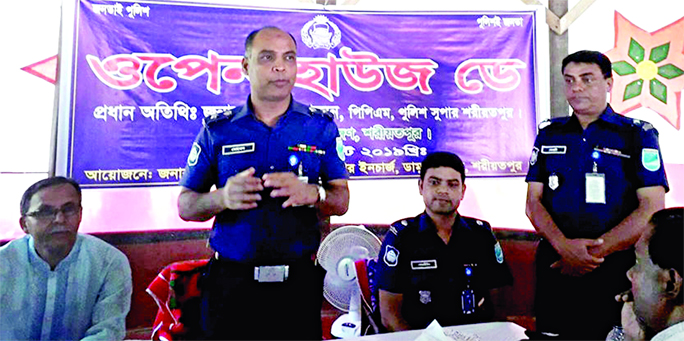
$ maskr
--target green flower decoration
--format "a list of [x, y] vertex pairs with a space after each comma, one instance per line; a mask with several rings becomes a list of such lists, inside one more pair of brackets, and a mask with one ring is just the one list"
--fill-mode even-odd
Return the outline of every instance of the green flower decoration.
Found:
[[666, 59], [669, 53], [670, 46], [669, 42], [651, 49], [648, 60], [645, 60], [645, 49], [632, 37], [627, 55], [637, 65], [633, 65], [628, 61], [618, 61], [612, 64], [613, 71], [620, 76], [624, 76], [637, 73], [639, 79], [627, 85], [623, 97], [623, 101], [639, 96], [641, 94], [644, 83], [648, 81], [649, 87], [649, 94], [663, 103], [667, 104], [667, 86], [656, 78], [656, 74], [668, 80], [681, 76], [684, 72], [683, 70], [672, 64], [668, 64], [660, 66], [656, 65]]

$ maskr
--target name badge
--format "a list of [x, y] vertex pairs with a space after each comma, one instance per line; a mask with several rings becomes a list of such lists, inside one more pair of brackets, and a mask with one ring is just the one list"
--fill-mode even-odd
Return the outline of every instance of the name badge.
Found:
[[252, 142], [251, 143], [247, 143], [230, 145], [223, 145], [222, 148], [222, 155], [229, 155], [246, 153], [250, 153], [255, 151], [255, 144], [256, 143]]
[[586, 173], [585, 176], [586, 203], [604, 204], [606, 203], [605, 194], [605, 175], [601, 173]]
[[567, 148], [567, 146], [562, 145], [550, 146], [546, 146], [542, 145], [541, 148], [541, 153], [544, 154], [566, 154]]
[[411, 261], [411, 269], [414, 270], [435, 269], [437, 268], [437, 264], [436, 260], [418, 260], [414, 261]]

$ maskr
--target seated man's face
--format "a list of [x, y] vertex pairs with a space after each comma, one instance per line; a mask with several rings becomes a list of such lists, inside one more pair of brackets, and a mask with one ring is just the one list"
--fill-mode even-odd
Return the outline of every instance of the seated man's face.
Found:
[[435, 214], [448, 215], [453, 214], [459, 206], [465, 191], [465, 186], [462, 182], [460, 173], [452, 168], [448, 167], [440, 167], [436, 168], [429, 168], [426, 172], [423, 180], [419, 181], [419, 189], [426, 207], [427, 211]]
[[633, 309], [639, 323], [644, 331], [660, 330], [664, 329], [663, 313], [665, 300], [663, 296], [664, 292], [658, 277], [660, 268], [653, 263], [648, 252], [648, 243], [653, 232], [649, 231], [644, 233], [636, 245], [636, 264], [626, 273], [632, 284], [631, 290], [634, 298]]
[[31, 235], [35, 240], [35, 244], [43, 248], [48, 248], [56, 250], [71, 250], [76, 240], [77, 234], [81, 219], [81, 208], [79, 195], [74, 187], [69, 184], [61, 184], [45, 188], [35, 193], [30, 200], [30, 205], [26, 216], [21, 218], [21, 224], [24, 232]]

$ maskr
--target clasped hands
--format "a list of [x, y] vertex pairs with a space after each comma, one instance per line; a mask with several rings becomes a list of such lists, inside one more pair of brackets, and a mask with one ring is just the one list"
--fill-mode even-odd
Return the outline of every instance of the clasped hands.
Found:
[[297, 176], [291, 172], [267, 173], [261, 178], [254, 177], [255, 168], [251, 167], [229, 178], [224, 187], [220, 189], [221, 193], [221, 200], [224, 207], [233, 210], [243, 210], [256, 208], [258, 203], [262, 198], [260, 192], [267, 188], [273, 188], [270, 194], [271, 197], [287, 197], [287, 200], [282, 204], [282, 208], [315, 204], [318, 200], [318, 188], [314, 185], [305, 183], [299, 180]]
[[552, 268], [559, 269], [562, 274], [573, 276], [582, 276], [598, 268], [605, 258], [598, 256], [598, 249], [603, 243], [603, 239], [566, 239], [555, 248], [562, 258], [549, 266]]

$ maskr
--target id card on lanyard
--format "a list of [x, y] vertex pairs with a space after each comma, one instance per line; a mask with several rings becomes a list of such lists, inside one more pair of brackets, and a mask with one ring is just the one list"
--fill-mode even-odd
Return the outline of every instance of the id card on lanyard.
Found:
[[605, 174], [597, 172], [597, 164], [595, 161], [593, 167], [593, 172], [589, 173], [585, 173], [585, 203], [606, 204], [605, 187]]

